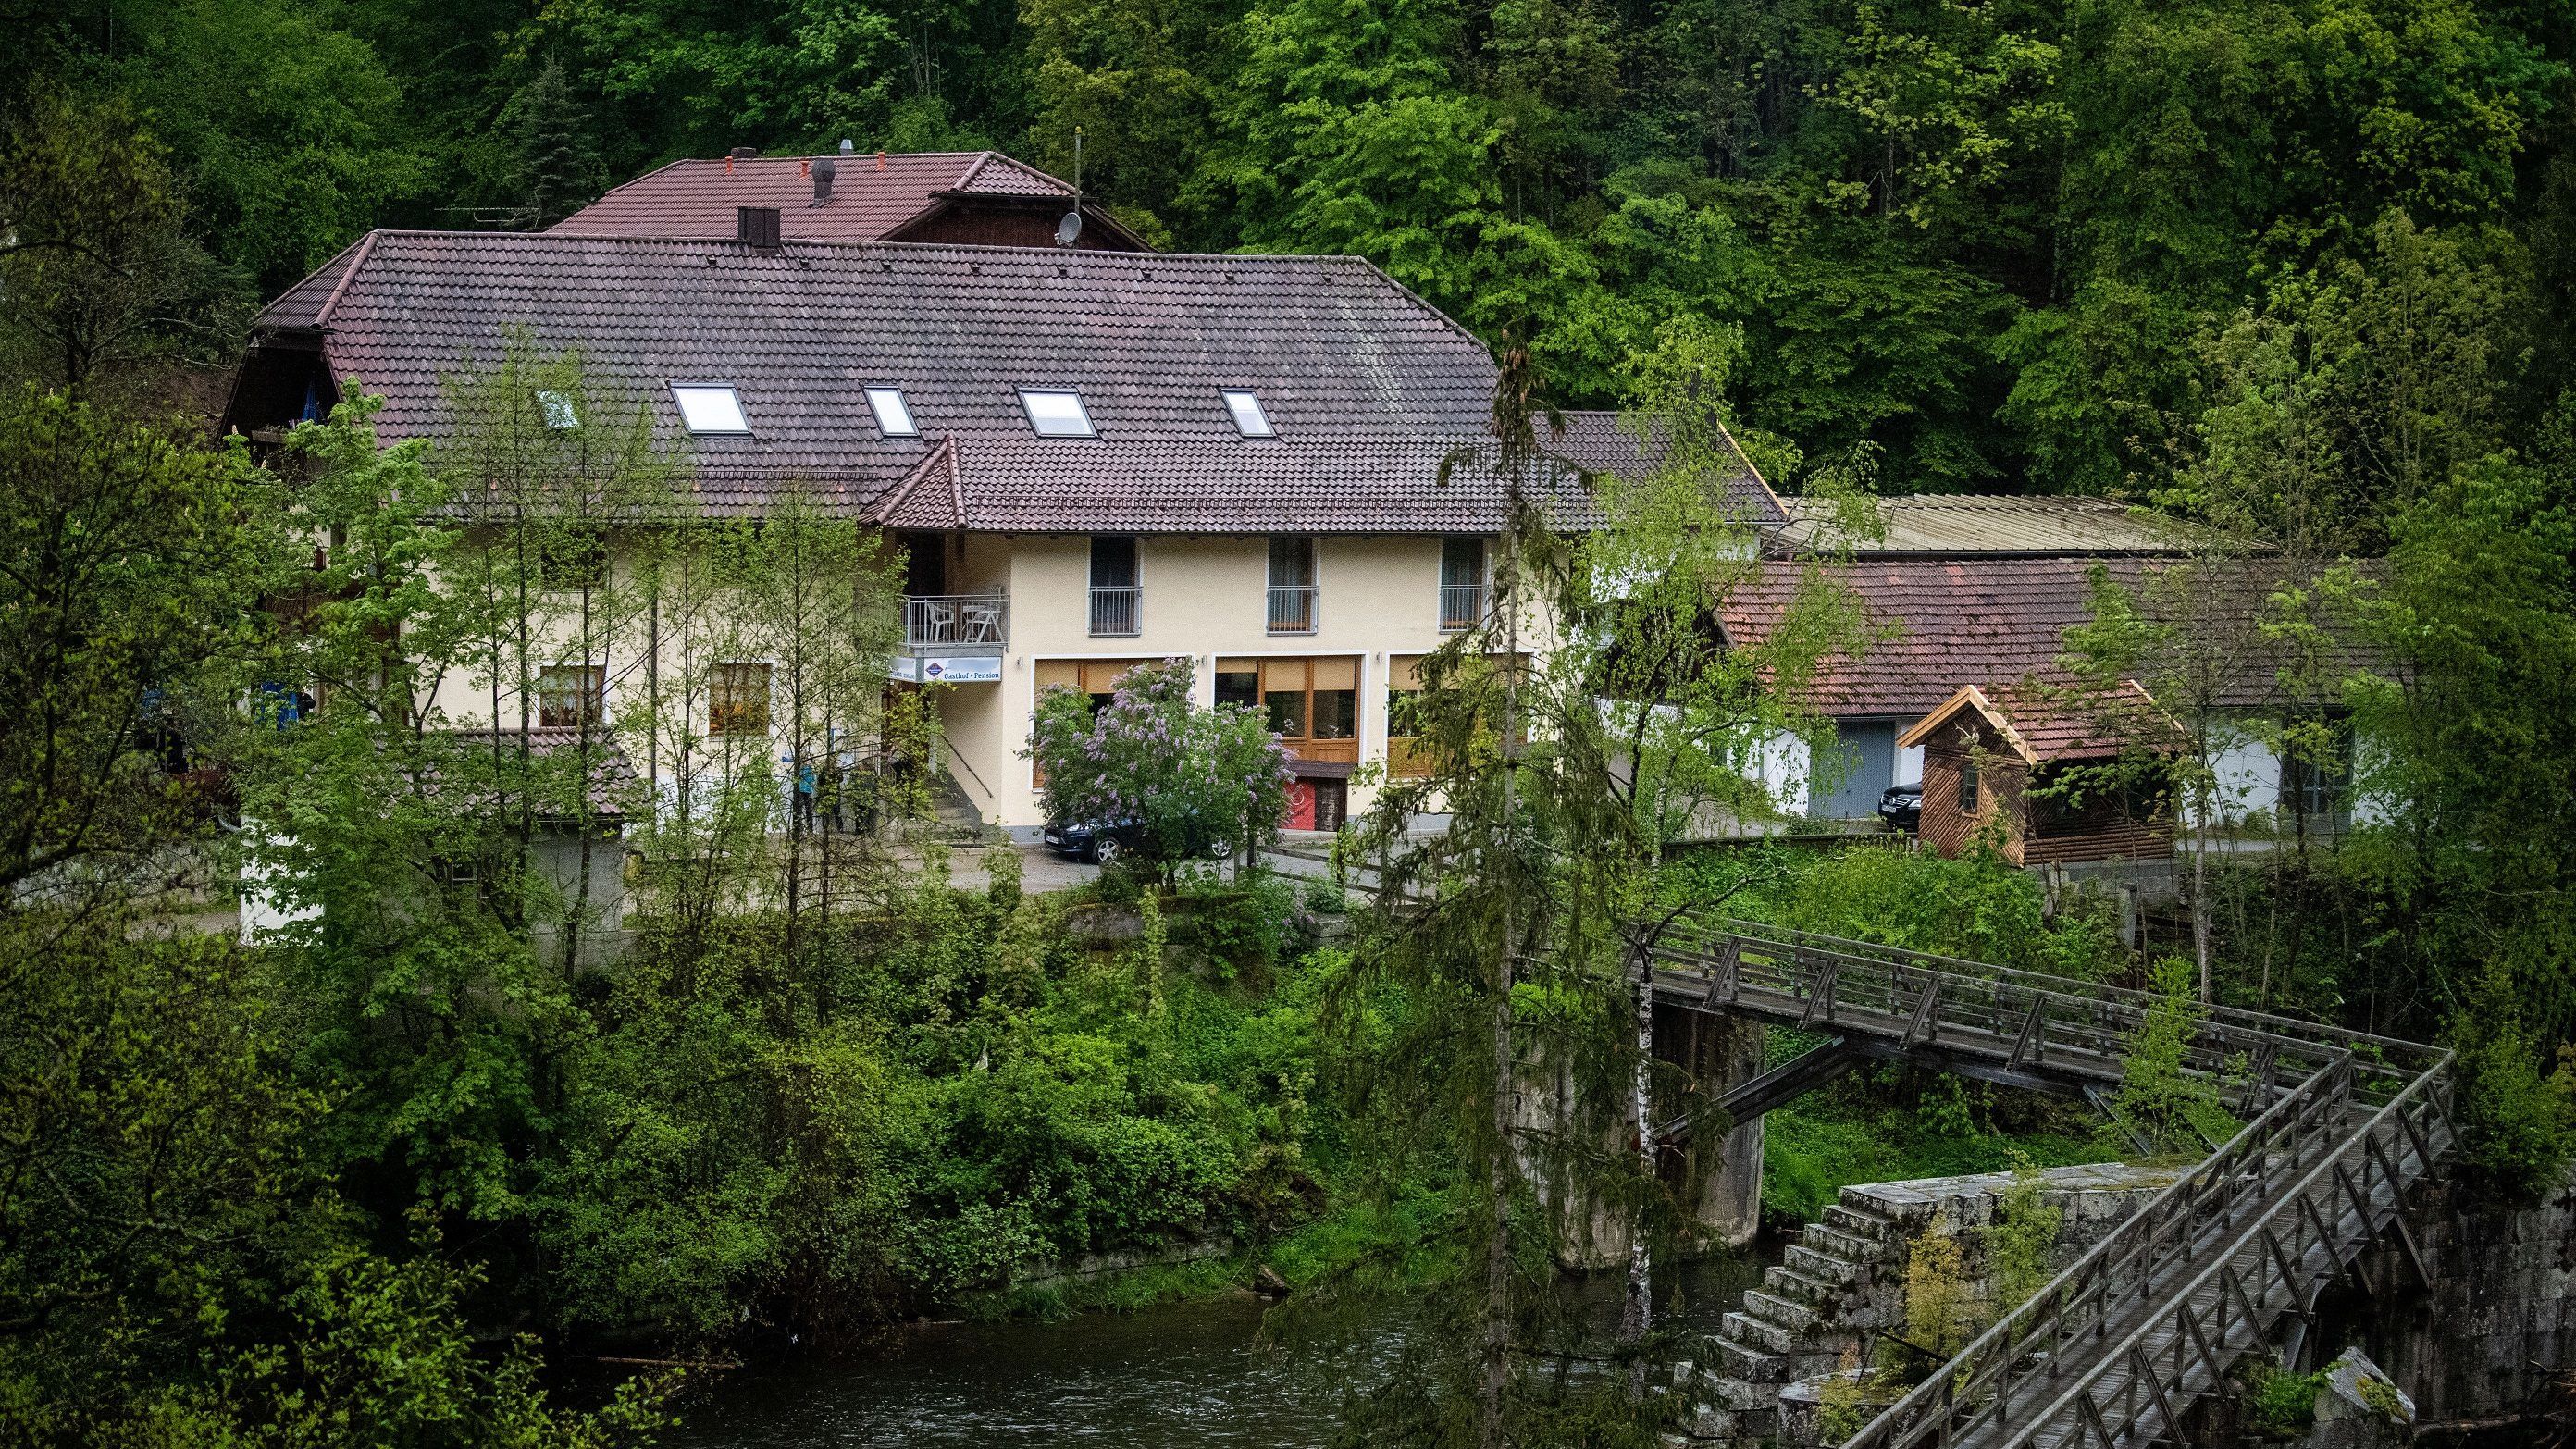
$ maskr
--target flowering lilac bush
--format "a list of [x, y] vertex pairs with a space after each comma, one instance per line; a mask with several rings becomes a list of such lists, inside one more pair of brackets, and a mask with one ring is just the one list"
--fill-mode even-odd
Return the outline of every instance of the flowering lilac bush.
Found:
[[1207, 853], [1219, 841], [1239, 852], [1273, 841], [1286, 811], [1289, 757], [1259, 711], [1241, 706], [1197, 707], [1192, 700], [1193, 671], [1185, 660], [1141, 664], [1120, 677], [1110, 700], [1095, 711], [1090, 696], [1060, 685], [1046, 690], [1039, 702], [1030, 753], [1043, 776], [1042, 795], [1050, 819], [1071, 822], [1142, 824], [1144, 860], [1158, 866]]

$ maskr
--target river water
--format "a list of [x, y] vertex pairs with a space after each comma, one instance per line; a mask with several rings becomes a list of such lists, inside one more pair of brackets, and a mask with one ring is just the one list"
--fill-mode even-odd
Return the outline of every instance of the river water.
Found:
[[[1313, 1449], [1324, 1442], [1353, 1370], [1348, 1361], [1265, 1347], [1258, 1342], [1265, 1304], [1240, 1296], [1048, 1322], [1017, 1320], [918, 1327], [873, 1358], [728, 1374], [682, 1404], [683, 1425], [663, 1441], [680, 1449], [887, 1449], [1048, 1443], [1264, 1449]], [[1679, 1289], [1679, 1322], [1711, 1333], [1777, 1250], [1758, 1247], [1688, 1265], [1658, 1297]], [[1583, 1302], [1615, 1318], [1619, 1282], [1608, 1274], [1579, 1285]], [[1390, 1326], [1378, 1348], [1391, 1353], [1400, 1331]]]

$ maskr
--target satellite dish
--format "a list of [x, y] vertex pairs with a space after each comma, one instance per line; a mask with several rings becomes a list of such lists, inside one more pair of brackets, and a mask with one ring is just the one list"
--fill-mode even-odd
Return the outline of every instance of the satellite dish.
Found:
[[1062, 247], [1071, 247], [1079, 236], [1082, 228], [1082, 216], [1077, 208], [1067, 213], [1060, 219], [1055, 232], [1056, 243]]

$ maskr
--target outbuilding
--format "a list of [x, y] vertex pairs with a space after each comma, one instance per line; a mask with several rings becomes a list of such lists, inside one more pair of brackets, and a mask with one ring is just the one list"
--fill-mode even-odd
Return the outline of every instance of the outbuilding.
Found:
[[1961, 855], [1990, 835], [2006, 860], [2023, 865], [2170, 858], [2173, 847], [2171, 798], [2164, 766], [2179, 745], [2180, 729], [2133, 679], [2109, 689], [2054, 689], [2026, 682], [2001, 687], [1964, 686], [1899, 739], [1900, 748], [1923, 750], [1921, 840], [1944, 855]]

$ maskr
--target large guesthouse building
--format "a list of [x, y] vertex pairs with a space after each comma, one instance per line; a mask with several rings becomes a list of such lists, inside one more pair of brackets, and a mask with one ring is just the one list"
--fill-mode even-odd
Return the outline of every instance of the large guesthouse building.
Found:
[[[687, 502], [709, 515], [756, 518], [792, 487], [886, 537], [904, 559], [903, 631], [887, 686], [930, 691], [946, 740], [942, 767], [986, 823], [1027, 829], [1044, 823], [1026, 743], [1038, 692], [1057, 683], [1097, 693], [1139, 660], [1189, 660], [1201, 699], [1260, 705], [1296, 760], [1295, 824], [1326, 828], [1367, 803], [1352, 774], [1390, 756], [1390, 697], [1413, 686], [1415, 662], [1484, 614], [1505, 494], [1491, 462], [1495, 362], [1480, 340], [1365, 261], [1346, 257], [1159, 254], [1139, 248], [1052, 178], [998, 158], [850, 157], [684, 163], [625, 186], [548, 233], [375, 232], [265, 308], [236, 389], [229, 423], [255, 437], [324, 411], [350, 389], [385, 399], [375, 422], [384, 441], [452, 436], [451, 375], [496, 364], [514, 344], [580, 357], [593, 406], [648, 418], [654, 448], [683, 463]], [[1583, 474], [1642, 469], [1642, 452], [1611, 414], [1570, 414], [1531, 484], [1561, 519], [1579, 524], [1588, 504]], [[1787, 515], [1746, 464], [1721, 480], [1724, 499], [1751, 525], [1776, 528]], [[982, 245], [920, 236], [1022, 238], [1031, 215], [1078, 245]], [[865, 193], [871, 213], [826, 225], [820, 215]], [[619, 660], [564, 659], [620, 688]], [[474, 722], [472, 691], [459, 685], [450, 716]], [[742, 659], [732, 687], [759, 679], [764, 660]], [[833, 158], [828, 196], [813, 173]]]

